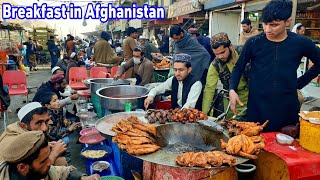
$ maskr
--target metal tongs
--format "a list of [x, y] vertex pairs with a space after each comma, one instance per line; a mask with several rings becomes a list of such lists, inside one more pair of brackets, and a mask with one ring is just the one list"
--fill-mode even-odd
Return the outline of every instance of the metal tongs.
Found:
[[224, 130], [222, 126], [215, 122], [216, 120], [216, 118], [209, 117], [208, 120], [202, 120], [196, 121], [200, 124], [199, 125], [209, 130], [219, 133], [223, 133]]

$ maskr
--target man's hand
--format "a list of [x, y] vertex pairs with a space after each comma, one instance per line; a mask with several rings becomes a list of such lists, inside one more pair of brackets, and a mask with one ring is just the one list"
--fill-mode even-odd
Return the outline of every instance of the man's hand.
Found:
[[77, 91], [72, 89], [70, 92], [72, 93], [70, 94], [76, 94], [77, 92]]
[[75, 123], [71, 124], [71, 125], [68, 129], [69, 131], [73, 131], [80, 127], [81, 127], [81, 122], [79, 122]]
[[77, 100], [79, 98], [79, 94], [74, 94], [70, 96], [70, 99], [73, 100]]
[[87, 176], [83, 176], [82, 175], [81, 180], [101, 180], [101, 177], [97, 174], [93, 174], [95, 175]]
[[239, 104], [241, 106], [245, 105], [240, 101], [238, 94], [233, 90], [231, 90], [229, 91], [230, 107], [231, 109], [234, 114], [236, 115], [238, 114], [236, 110], [236, 104]]
[[60, 155], [66, 151], [67, 147], [67, 145], [61, 140], [60, 140], [56, 142], [50, 142], [49, 146], [51, 147], [50, 157], [53, 162], [55, 162], [55, 161]]
[[149, 96], [145, 99], [144, 104], [144, 106], [146, 110], [149, 106], [149, 105], [153, 103], [153, 99], [155, 98]]
[[114, 80], [118, 80], [119, 79], [121, 75], [117, 74], [115, 74], [113, 78]]

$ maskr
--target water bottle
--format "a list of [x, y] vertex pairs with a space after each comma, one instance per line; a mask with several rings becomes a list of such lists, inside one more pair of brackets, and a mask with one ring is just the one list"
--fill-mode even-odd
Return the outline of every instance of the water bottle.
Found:
[[127, 101], [125, 104], [125, 112], [130, 112], [131, 110], [131, 103]]

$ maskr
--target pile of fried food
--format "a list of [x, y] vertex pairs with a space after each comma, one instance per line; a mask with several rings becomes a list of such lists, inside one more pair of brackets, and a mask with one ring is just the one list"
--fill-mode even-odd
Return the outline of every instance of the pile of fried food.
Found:
[[163, 61], [162, 59], [160, 63], [154, 63], [154, 65], [156, 68], [157, 69], [163, 69], [170, 68], [171, 64], [169, 60], [163, 59]]
[[141, 122], [136, 116], [130, 116], [130, 117], [125, 120], [125, 119], [122, 120], [115, 125], [111, 130], [115, 132], [116, 136], [112, 138], [113, 142], [119, 143], [118, 144], [119, 148], [123, 150], [126, 150], [129, 154], [136, 155], [146, 154], [154, 152], [160, 149], [160, 146], [156, 145], [152, 139], [156, 134], [156, 130], [155, 126], [145, 123]]
[[263, 136], [255, 136], [249, 137], [245, 135], [241, 134], [233, 137], [226, 143], [224, 140], [220, 139], [221, 143], [221, 147], [226, 149], [226, 152], [231, 155], [238, 155], [251, 159], [257, 159], [257, 156], [254, 154], [258, 154], [262, 148], [263, 149], [265, 146], [265, 140]]
[[226, 152], [231, 155], [238, 155], [251, 159], [257, 159], [257, 156], [254, 154], [258, 154], [265, 146], [265, 141], [264, 137], [260, 135], [261, 131], [265, 128], [269, 121], [267, 120], [264, 124], [260, 125], [259, 123], [249, 122], [240, 122], [233, 120], [229, 120], [231, 121], [225, 121], [220, 124], [226, 126], [229, 128], [229, 134], [234, 137], [231, 138], [227, 143], [225, 142], [221, 139], [221, 147], [226, 149]]
[[220, 125], [227, 127], [229, 130], [229, 134], [232, 136], [243, 134], [252, 137], [250, 136], [255, 136], [260, 134], [261, 131], [265, 128], [269, 121], [268, 119], [264, 124], [260, 125], [259, 123], [249, 122], [241, 122], [234, 120], [225, 120], [220, 123]]
[[198, 166], [206, 168], [217, 167], [223, 166], [221, 165], [224, 164], [228, 164], [233, 167], [236, 163], [236, 158], [221, 151], [210, 151], [208, 152], [188, 152], [181, 154], [176, 157], [176, 163], [180, 165], [181, 166], [187, 166], [191, 167]]
[[154, 110], [148, 110], [146, 114], [145, 113], [145, 118], [147, 118], [149, 122], [150, 123], [152, 124], [158, 122], [161, 124], [165, 124], [166, 122], [170, 122], [171, 120], [171, 113], [167, 110], [161, 110], [163, 109], [158, 110], [152, 109]]
[[194, 108], [190, 108], [186, 109], [186, 108], [181, 110], [177, 109], [172, 110], [171, 113], [172, 121], [176, 122], [189, 123], [195, 122], [199, 120], [207, 120], [208, 118], [208, 116], [204, 113]]
[[192, 108], [186, 109], [187, 108], [180, 110], [181, 109], [167, 110], [148, 110], [148, 111], [145, 116], [148, 119], [149, 123], [153, 123], [158, 122], [161, 124], [165, 124], [167, 122], [171, 122], [171, 121], [175, 122], [190, 123], [196, 122], [199, 120], [207, 120], [208, 118], [208, 116], [204, 113], [196, 109]]

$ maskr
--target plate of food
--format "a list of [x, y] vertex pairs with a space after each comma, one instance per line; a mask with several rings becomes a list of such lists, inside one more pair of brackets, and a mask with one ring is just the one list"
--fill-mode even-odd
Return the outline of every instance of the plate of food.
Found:
[[94, 160], [100, 160], [105, 158], [109, 156], [112, 152], [112, 148], [108, 146], [104, 145], [92, 145], [94, 146], [90, 146], [83, 148], [80, 154], [82, 157], [87, 159]]

